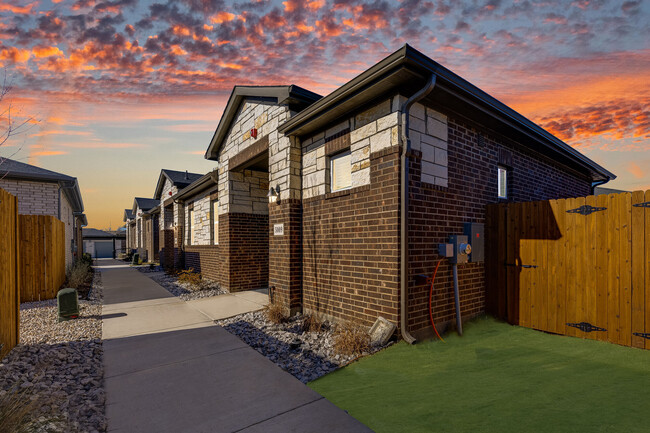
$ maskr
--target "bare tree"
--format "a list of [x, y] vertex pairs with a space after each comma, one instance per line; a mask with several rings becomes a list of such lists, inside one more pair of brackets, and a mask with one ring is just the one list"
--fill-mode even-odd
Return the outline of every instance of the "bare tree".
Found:
[[[14, 137], [25, 132], [31, 128], [36, 121], [33, 117], [29, 116], [25, 117], [19, 115], [17, 120], [14, 113], [19, 110], [14, 109], [12, 102], [8, 99], [8, 95], [11, 91], [13, 87], [11, 81], [7, 75], [7, 70], [5, 69], [3, 74], [2, 85], [0, 89], [0, 148], [8, 143]], [[6, 157], [0, 156], [0, 167], [5, 160], [14, 156], [23, 148], [20, 146], [12, 153]], [[1, 180], [7, 173], [2, 173]]]

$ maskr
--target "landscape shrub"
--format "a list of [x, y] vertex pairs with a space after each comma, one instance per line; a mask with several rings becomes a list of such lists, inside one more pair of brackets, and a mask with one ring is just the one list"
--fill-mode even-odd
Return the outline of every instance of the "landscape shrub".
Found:
[[71, 288], [78, 289], [83, 286], [89, 286], [92, 282], [93, 276], [93, 272], [92, 268], [90, 264], [82, 260], [76, 262], [72, 265], [67, 267], [66, 274], [66, 286]]
[[334, 349], [337, 354], [346, 355], [360, 355], [370, 349], [370, 336], [366, 327], [357, 319], [343, 323], [338, 325], [334, 333]]
[[273, 323], [279, 324], [285, 322], [288, 318], [285, 312], [286, 311], [284, 305], [281, 301], [275, 299], [264, 307], [264, 312], [269, 321]]
[[184, 283], [189, 285], [195, 290], [200, 290], [202, 287], [202, 277], [200, 273], [194, 271], [193, 267], [188, 269], [179, 271], [177, 275], [179, 283]]
[[318, 318], [315, 314], [305, 314], [302, 319], [301, 328], [303, 332], [320, 332], [326, 327], [326, 323]]
[[93, 261], [92, 257], [90, 253], [84, 253], [81, 258], [81, 261], [90, 265], [92, 265], [92, 261]]
[[43, 422], [39, 421], [37, 414], [39, 409], [43, 403], [42, 399], [36, 398], [28, 388], [14, 387], [5, 391], [0, 390], [0, 433], [25, 433], [42, 431]]

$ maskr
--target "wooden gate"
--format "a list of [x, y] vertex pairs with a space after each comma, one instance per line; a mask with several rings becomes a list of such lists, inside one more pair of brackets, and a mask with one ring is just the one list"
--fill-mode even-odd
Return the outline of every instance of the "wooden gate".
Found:
[[513, 324], [554, 333], [607, 341], [623, 345], [650, 349], [650, 191], [535, 202], [488, 205], [486, 219], [486, 272], [487, 284], [486, 307], [488, 312]]

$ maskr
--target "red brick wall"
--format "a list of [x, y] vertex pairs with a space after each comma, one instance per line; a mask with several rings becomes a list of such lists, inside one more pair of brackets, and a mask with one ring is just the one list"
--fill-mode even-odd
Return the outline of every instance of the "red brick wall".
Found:
[[[269, 204], [269, 211], [269, 286], [273, 288], [275, 299], [279, 300], [292, 312], [299, 311], [302, 305], [302, 208], [300, 200], [284, 200], [278, 204]], [[274, 236], [273, 231], [274, 224], [284, 224], [284, 236]]]
[[[447, 189], [420, 183], [420, 154], [414, 151], [415, 157], [410, 159], [410, 192], [408, 244], [409, 248], [409, 266], [408, 327], [410, 332], [423, 335], [432, 334], [428, 314], [429, 287], [419, 274], [431, 275], [439, 258], [436, 247], [438, 243], [446, 242], [450, 234], [462, 234], [464, 221], [484, 223], [485, 204], [497, 202], [497, 167], [500, 153], [509, 152], [512, 158], [512, 169], [508, 175], [510, 184], [509, 195], [513, 201], [539, 200], [588, 195], [590, 191], [590, 181], [578, 174], [572, 175], [566, 173], [568, 169], [543, 156], [486, 134], [483, 145], [478, 145], [478, 132], [467, 125], [448, 118], [448, 161], [449, 185]], [[463, 317], [475, 316], [485, 311], [485, 275], [483, 262], [458, 265], [461, 312]], [[452, 272], [447, 260], [443, 260], [436, 278], [433, 302], [434, 319], [437, 325], [455, 321]]]
[[396, 146], [371, 155], [371, 185], [303, 200], [303, 304], [306, 311], [315, 310], [340, 319], [349, 320], [358, 318], [367, 324], [373, 323], [379, 314], [394, 323], [399, 322], [399, 152]]
[[174, 233], [173, 229], [164, 229], [160, 231], [159, 239], [160, 239], [161, 250], [159, 254], [160, 258], [161, 265], [166, 268], [174, 266]]
[[200, 273], [205, 277], [218, 282], [223, 287], [232, 292], [237, 291], [248, 290], [268, 287], [269, 264], [268, 255], [269, 248], [268, 235], [268, 216], [247, 214], [230, 213], [219, 216], [219, 245], [204, 245], [184, 246], [185, 269], [191, 268]]
[[[230, 281], [228, 287], [230, 291], [238, 291], [262, 288], [267, 288], [269, 284], [269, 215], [263, 215], [236, 213], [227, 214], [230, 240], [229, 245], [229, 277]], [[220, 226], [222, 220], [220, 215]]]

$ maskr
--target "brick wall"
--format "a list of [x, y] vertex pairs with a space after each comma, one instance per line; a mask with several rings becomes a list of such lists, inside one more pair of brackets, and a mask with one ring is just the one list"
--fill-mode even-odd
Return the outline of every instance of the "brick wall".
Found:
[[[507, 140], [484, 133], [479, 145], [480, 126], [464, 124], [450, 116], [448, 120], [448, 187], [436, 186], [421, 181], [422, 152], [415, 151], [410, 164], [410, 196], [408, 241], [409, 249], [409, 267], [408, 328], [417, 336], [432, 335], [428, 314], [429, 287], [419, 274], [431, 275], [438, 259], [436, 244], [446, 242], [449, 235], [462, 233], [462, 222], [475, 222], [484, 223], [485, 205], [497, 202], [497, 166], [504, 154], [511, 154], [512, 169], [509, 174], [511, 199], [517, 201], [540, 200], [587, 195], [590, 191], [590, 181], [578, 174], [568, 174], [571, 170]], [[468, 318], [485, 312], [485, 275], [483, 262], [458, 265], [461, 312], [463, 317]], [[433, 302], [434, 320], [438, 326], [455, 321], [452, 272], [447, 260], [443, 260], [436, 278]]]
[[[269, 218], [271, 222], [268, 227], [269, 235], [269, 286], [273, 288], [274, 297], [285, 305], [289, 314], [300, 310], [302, 303], [302, 210], [301, 200], [281, 200], [281, 203], [269, 204]], [[284, 235], [274, 235], [274, 224], [283, 224]]]
[[267, 288], [269, 279], [269, 254], [268, 215], [260, 215], [229, 213], [220, 216], [219, 227], [219, 245], [202, 245], [184, 246], [184, 260], [186, 269], [192, 268], [207, 278], [217, 282], [223, 287], [232, 292], [263, 288]]
[[263, 288], [268, 288], [269, 276], [269, 215], [257, 215], [251, 214], [227, 213], [229, 237], [229, 287], [230, 292]]
[[394, 323], [399, 323], [399, 146], [394, 146], [370, 154], [370, 185], [310, 198], [303, 201], [303, 305], [305, 311], [317, 311], [331, 318], [349, 320], [357, 318], [370, 325], [380, 315]]
[[50, 183], [27, 181], [7, 179], [0, 179], [0, 187], [10, 193], [18, 197], [19, 214], [38, 215], [50, 215], [58, 217], [58, 183]]

